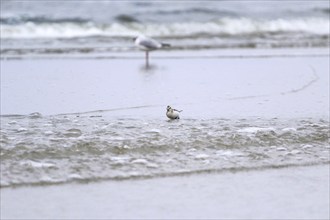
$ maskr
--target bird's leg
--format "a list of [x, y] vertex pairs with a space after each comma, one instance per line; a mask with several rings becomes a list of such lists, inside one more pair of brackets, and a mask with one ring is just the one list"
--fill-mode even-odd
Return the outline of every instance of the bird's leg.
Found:
[[149, 66], [149, 51], [146, 51], [146, 68], [150, 67]]

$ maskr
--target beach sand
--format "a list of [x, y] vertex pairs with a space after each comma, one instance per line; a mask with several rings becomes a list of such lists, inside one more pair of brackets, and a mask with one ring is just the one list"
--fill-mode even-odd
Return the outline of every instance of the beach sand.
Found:
[[117, 181], [108, 181], [96, 183], [12, 188], [1, 189], [1, 219], [329, 219], [329, 177], [329, 165], [318, 166], [300, 167], [255, 171], [240, 172], [236, 173], [226, 172], [219, 174], [203, 174], [139, 180]]
[[43, 59], [1, 60], [1, 114], [28, 114], [36, 112], [46, 115], [103, 110], [120, 110], [107, 112], [112, 116], [123, 117], [149, 117], [158, 118], [163, 116], [167, 105], [171, 105], [184, 110], [183, 118], [191, 118], [274, 117], [322, 117], [328, 118], [329, 102], [329, 58], [327, 49], [295, 50], [281, 50], [251, 50], [251, 55], [245, 50], [235, 50], [230, 53], [226, 50], [193, 52], [189, 58], [188, 52], [183, 53], [167, 52], [151, 53], [151, 68], [146, 70], [144, 64], [144, 53], [139, 53], [111, 59]]
[[[247, 118], [251, 117], [270, 118], [302, 118], [329, 119], [329, 52], [326, 48], [306, 50], [287, 49], [279, 50], [250, 50], [236, 50], [230, 53], [226, 50], [206, 51], [194, 51], [192, 56], [188, 56], [189, 52], [175, 52], [151, 53], [151, 69], [144, 68], [143, 53], [134, 53], [128, 56], [109, 59], [105, 57], [93, 58], [86, 58], [1, 60], [1, 114], [27, 114], [38, 112], [44, 115], [67, 114], [89, 114], [107, 116], [109, 120], [113, 118], [161, 118], [166, 121], [165, 111], [167, 104], [182, 110], [181, 120], [192, 118]], [[228, 172], [134, 180], [94, 182], [86, 184], [68, 184], [45, 186], [29, 186], [1, 188], [1, 219], [146, 219], [176, 219], [180, 218], [221, 219], [231, 218], [252, 219], [329, 219], [329, 164], [322, 165], [261, 170], [234, 173]]]

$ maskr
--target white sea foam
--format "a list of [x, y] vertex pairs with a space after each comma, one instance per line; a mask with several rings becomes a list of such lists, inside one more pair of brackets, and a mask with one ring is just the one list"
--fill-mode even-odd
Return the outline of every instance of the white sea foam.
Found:
[[136, 159], [134, 160], [130, 163], [137, 164], [148, 164], [148, 161], [145, 159]]
[[63, 38], [84, 37], [97, 36], [120, 37], [131, 37], [141, 33], [151, 36], [164, 37], [187, 37], [203, 35], [230, 35], [257, 34], [278, 32], [287, 33], [306, 33], [320, 35], [329, 35], [329, 19], [321, 18], [289, 19], [259, 20], [248, 18], [223, 18], [214, 21], [204, 22], [189, 22], [157, 23], [132, 23], [128, 24], [122, 23], [100, 24], [91, 22], [79, 23], [70, 22], [58, 23], [38, 23], [28, 22], [15, 25], [2, 24], [0, 28], [2, 34], [2, 38]]
[[276, 129], [269, 127], [269, 128], [253, 127], [246, 127], [248, 128], [243, 128], [238, 130], [238, 132], [245, 133], [253, 133], [262, 132], [273, 131]]
[[30, 160], [23, 162], [21, 162], [21, 165], [25, 165], [30, 166], [36, 168], [47, 168], [56, 167], [53, 163], [39, 162], [34, 161]]
[[194, 157], [197, 159], [205, 159], [209, 158], [209, 155], [205, 154], [199, 154]]
[[216, 150], [216, 154], [217, 156], [228, 157], [241, 156], [245, 156], [243, 155], [245, 154], [239, 151], [237, 152], [229, 150], [218, 150], [217, 152]]

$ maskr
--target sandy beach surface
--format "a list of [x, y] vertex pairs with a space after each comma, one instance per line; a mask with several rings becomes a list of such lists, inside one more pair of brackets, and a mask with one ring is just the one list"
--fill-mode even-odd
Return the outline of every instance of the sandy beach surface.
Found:
[[289, 168], [234, 173], [228, 172], [218, 174], [204, 174], [130, 181], [114, 181], [85, 184], [72, 184], [53, 186], [45, 186], [1, 189], [1, 219], [329, 219], [329, 165], [317, 166]]
[[[144, 66], [143, 53], [133, 52], [122, 57], [74, 57], [62, 59], [53, 58], [1, 59], [1, 108], [3, 137], [1, 195], [1, 219], [329, 219], [329, 148], [328, 144], [329, 116], [329, 52], [327, 48], [311, 49], [250, 50], [201, 50], [189, 55], [189, 51], [177, 52], [156, 52], [151, 54], [151, 66], [148, 70]], [[167, 104], [182, 110], [180, 122], [172, 123], [164, 116]], [[47, 148], [52, 150], [43, 155]]]
[[279, 50], [220, 50], [185, 52], [156, 52], [151, 54], [151, 67], [147, 70], [144, 65], [144, 54], [140, 52], [122, 57], [109, 59], [105, 56], [98, 59], [50, 59], [1, 60], [1, 114], [27, 114], [38, 112], [43, 115], [51, 115], [69, 113], [82, 113], [90, 111], [102, 111], [118, 117], [147, 117], [158, 118], [164, 115], [164, 110], [168, 104], [184, 110], [183, 118], [245, 117], [315, 117], [328, 118], [329, 102], [329, 53], [328, 49], [283, 49]]

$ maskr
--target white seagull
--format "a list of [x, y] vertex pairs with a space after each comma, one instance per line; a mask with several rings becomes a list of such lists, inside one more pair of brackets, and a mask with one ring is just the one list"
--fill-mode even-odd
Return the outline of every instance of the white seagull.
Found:
[[170, 47], [172, 45], [165, 43], [159, 42], [151, 38], [141, 35], [133, 39], [136, 46], [140, 49], [146, 52], [146, 67], [150, 66], [149, 65], [149, 51], [151, 51], [159, 49], [166, 47]]
[[166, 114], [168, 118], [173, 119], [180, 119], [179, 114], [182, 110], [178, 110], [174, 109], [170, 106], [167, 106], [167, 110]]

